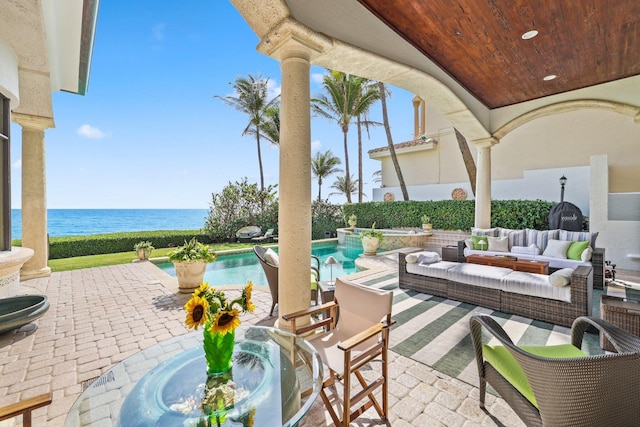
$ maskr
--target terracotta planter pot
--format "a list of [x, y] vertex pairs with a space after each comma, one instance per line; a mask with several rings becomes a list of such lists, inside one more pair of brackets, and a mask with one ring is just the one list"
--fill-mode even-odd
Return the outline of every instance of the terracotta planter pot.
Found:
[[426, 224], [422, 224], [422, 225], [424, 231], [428, 231], [432, 230], [432, 224], [430, 223]]
[[362, 243], [364, 251], [364, 255], [375, 255], [379, 245], [379, 239], [376, 237], [368, 237], [366, 236], [362, 238]]
[[150, 256], [151, 250], [140, 249], [137, 251], [137, 255], [140, 260], [148, 260]]
[[205, 261], [198, 261], [187, 262], [181, 261], [173, 261], [179, 286], [179, 292], [184, 293], [190, 293], [194, 290], [199, 287], [203, 280], [207, 265]]

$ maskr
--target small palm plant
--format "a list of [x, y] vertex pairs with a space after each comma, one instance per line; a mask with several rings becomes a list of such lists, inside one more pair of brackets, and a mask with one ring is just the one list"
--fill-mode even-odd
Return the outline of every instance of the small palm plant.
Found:
[[215, 261], [217, 257], [215, 252], [210, 249], [209, 246], [199, 242], [194, 236], [188, 243], [185, 239], [184, 245], [178, 247], [168, 254], [169, 261], [186, 262], [199, 261], [201, 260], [207, 263]]
[[134, 245], [134, 250], [136, 253], [139, 259], [144, 260], [148, 260], [153, 249], [155, 249], [150, 241], [140, 241]]

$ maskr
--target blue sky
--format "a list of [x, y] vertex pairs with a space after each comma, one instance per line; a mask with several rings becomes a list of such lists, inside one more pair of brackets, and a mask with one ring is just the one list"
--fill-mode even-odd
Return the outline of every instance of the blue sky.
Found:
[[[258, 75], [270, 78], [274, 95], [280, 92], [280, 63], [257, 52], [258, 38], [234, 7], [227, 1], [137, 1], [109, 0], [100, 4], [88, 92], [83, 96], [60, 92], [53, 95], [55, 127], [46, 131], [47, 204], [52, 208], [208, 208], [212, 192], [218, 192], [228, 183], [247, 177], [250, 182], [260, 182], [255, 139], [241, 136], [247, 117], [212, 96], [233, 94], [230, 84], [237, 76]], [[391, 86], [392, 96], [387, 102], [394, 143], [406, 141], [412, 137], [413, 127], [412, 94]], [[312, 152], [329, 150], [344, 160], [342, 134], [337, 124], [321, 118], [312, 118]], [[384, 128], [372, 129], [370, 139], [365, 138], [363, 163], [366, 200], [371, 200], [373, 184], [372, 174], [380, 168], [380, 162], [368, 159], [366, 150], [386, 145]], [[20, 126], [12, 124], [12, 202], [14, 209], [21, 206], [21, 145]], [[265, 143], [262, 150], [265, 184], [278, 184], [278, 149]], [[355, 127], [349, 136], [351, 172], [357, 175], [357, 141]], [[312, 71], [311, 96], [321, 93], [319, 78], [326, 70], [313, 66]], [[326, 179], [322, 189], [323, 198], [333, 191], [330, 187], [336, 176]], [[381, 108], [379, 104], [372, 111], [371, 119], [381, 121]], [[344, 196], [331, 196], [330, 201], [343, 204]], [[317, 197], [317, 181], [312, 183], [312, 196]]]

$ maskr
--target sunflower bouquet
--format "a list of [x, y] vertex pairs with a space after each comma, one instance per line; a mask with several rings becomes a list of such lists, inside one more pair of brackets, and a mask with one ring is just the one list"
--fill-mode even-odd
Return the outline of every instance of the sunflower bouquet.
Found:
[[254, 312], [255, 306], [251, 299], [253, 285], [250, 280], [242, 291], [240, 296], [232, 300], [228, 299], [223, 291], [212, 288], [206, 283], [202, 283], [199, 288], [194, 291], [191, 298], [184, 307], [187, 312], [185, 323], [190, 328], [197, 330], [199, 326], [204, 326], [203, 335], [203, 346], [208, 369], [208, 374], [213, 375], [221, 374], [231, 369], [233, 352], [235, 341], [235, 330], [240, 324], [240, 314], [246, 312]]
[[251, 301], [251, 296], [253, 288], [253, 283], [249, 281], [238, 298], [231, 300], [227, 299], [224, 292], [211, 287], [206, 283], [202, 283], [199, 288], [194, 291], [190, 300], [186, 303], [184, 307], [187, 312], [185, 323], [189, 328], [197, 330], [199, 326], [205, 325], [205, 328], [211, 333], [224, 335], [235, 330], [240, 324], [240, 314], [246, 312], [253, 312], [255, 308], [255, 304]]

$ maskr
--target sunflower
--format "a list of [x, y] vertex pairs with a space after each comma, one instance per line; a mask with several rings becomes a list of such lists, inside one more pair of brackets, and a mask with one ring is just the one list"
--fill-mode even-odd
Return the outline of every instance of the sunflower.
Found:
[[244, 304], [246, 311], [253, 312], [256, 308], [255, 304], [251, 301], [253, 284], [250, 280], [247, 285], [243, 290], [243, 298]]
[[229, 310], [222, 310], [218, 312], [216, 316], [211, 323], [210, 332], [215, 333], [226, 334], [235, 330], [241, 323], [239, 318], [240, 314], [240, 311], [236, 309]]
[[188, 327], [197, 330], [199, 325], [204, 325], [207, 320], [207, 313], [209, 309], [209, 305], [208, 301], [204, 298], [194, 295], [185, 305], [184, 307], [187, 312], [187, 314], [185, 322]]
[[192, 297], [196, 297], [196, 296], [200, 297], [207, 293], [209, 287], [208, 283], [204, 282], [205, 283], [201, 283], [200, 287], [194, 290]]

